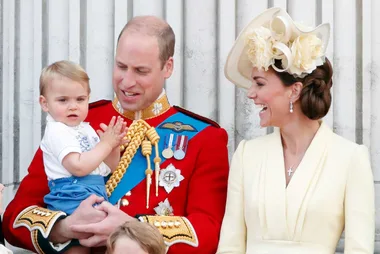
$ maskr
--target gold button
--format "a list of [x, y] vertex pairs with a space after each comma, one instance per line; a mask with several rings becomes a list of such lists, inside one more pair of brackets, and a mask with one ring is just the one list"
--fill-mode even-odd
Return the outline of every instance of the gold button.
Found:
[[121, 204], [124, 208], [124, 206], [128, 206], [129, 205], [129, 201], [127, 199], [123, 199], [121, 200]]
[[174, 222], [173, 221], [169, 221], [168, 223], [168, 227], [171, 228], [173, 228], [174, 224]]
[[175, 227], [178, 228], [179, 228], [181, 224], [177, 219], [174, 224]]
[[164, 230], [167, 226], [167, 222], [166, 221], [163, 221], [161, 222], [161, 226]]
[[154, 226], [158, 228], [161, 226], [160, 222], [156, 220], [154, 223]]

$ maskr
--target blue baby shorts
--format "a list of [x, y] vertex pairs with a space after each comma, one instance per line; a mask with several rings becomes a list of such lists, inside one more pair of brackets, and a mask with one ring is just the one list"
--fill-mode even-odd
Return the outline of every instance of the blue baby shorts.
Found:
[[48, 209], [56, 211], [62, 211], [69, 215], [73, 213], [75, 209], [79, 206], [81, 202], [87, 198], [92, 194], [102, 197], [106, 200], [108, 200], [105, 187], [105, 178], [100, 175], [88, 175], [83, 177], [79, 177], [73, 176], [65, 178], [61, 178], [54, 180], [49, 181], [48, 184], [50, 191], [51, 192], [44, 197], [44, 201]]

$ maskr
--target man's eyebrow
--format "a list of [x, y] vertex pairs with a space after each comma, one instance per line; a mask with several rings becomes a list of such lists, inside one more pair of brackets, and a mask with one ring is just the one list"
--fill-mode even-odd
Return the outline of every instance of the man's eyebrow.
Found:
[[[140, 68], [145, 69], [152, 69], [148, 66], [144, 65], [138, 65], [134, 66], [131, 66], [136, 69]], [[117, 65], [127, 66], [127, 65], [120, 61], [116, 60]]]

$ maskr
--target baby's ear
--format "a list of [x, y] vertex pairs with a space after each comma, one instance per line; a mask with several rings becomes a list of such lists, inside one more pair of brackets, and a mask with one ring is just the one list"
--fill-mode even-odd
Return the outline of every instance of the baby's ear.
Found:
[[47, 102], [46, 98], [42, 95], [40, 95], [39, 100], [39, 102], [43, 111], [46, 112], [48, 112], [49, 111]]

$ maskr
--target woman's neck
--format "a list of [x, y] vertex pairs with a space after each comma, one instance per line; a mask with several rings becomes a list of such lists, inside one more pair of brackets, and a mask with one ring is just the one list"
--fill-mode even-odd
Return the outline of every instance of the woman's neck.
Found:
[[289, 153], [293, 155], [298, 155], [302, 154], [306, 151], [313, 139], [320, 126], [320, 122], [316, 120], [311, 120], [305, 117], [306, 118], [300, 118], [292, 120], [291, 122], [280, 128], [281, 138], [282, 136], [282, 142], [284, 149]]

